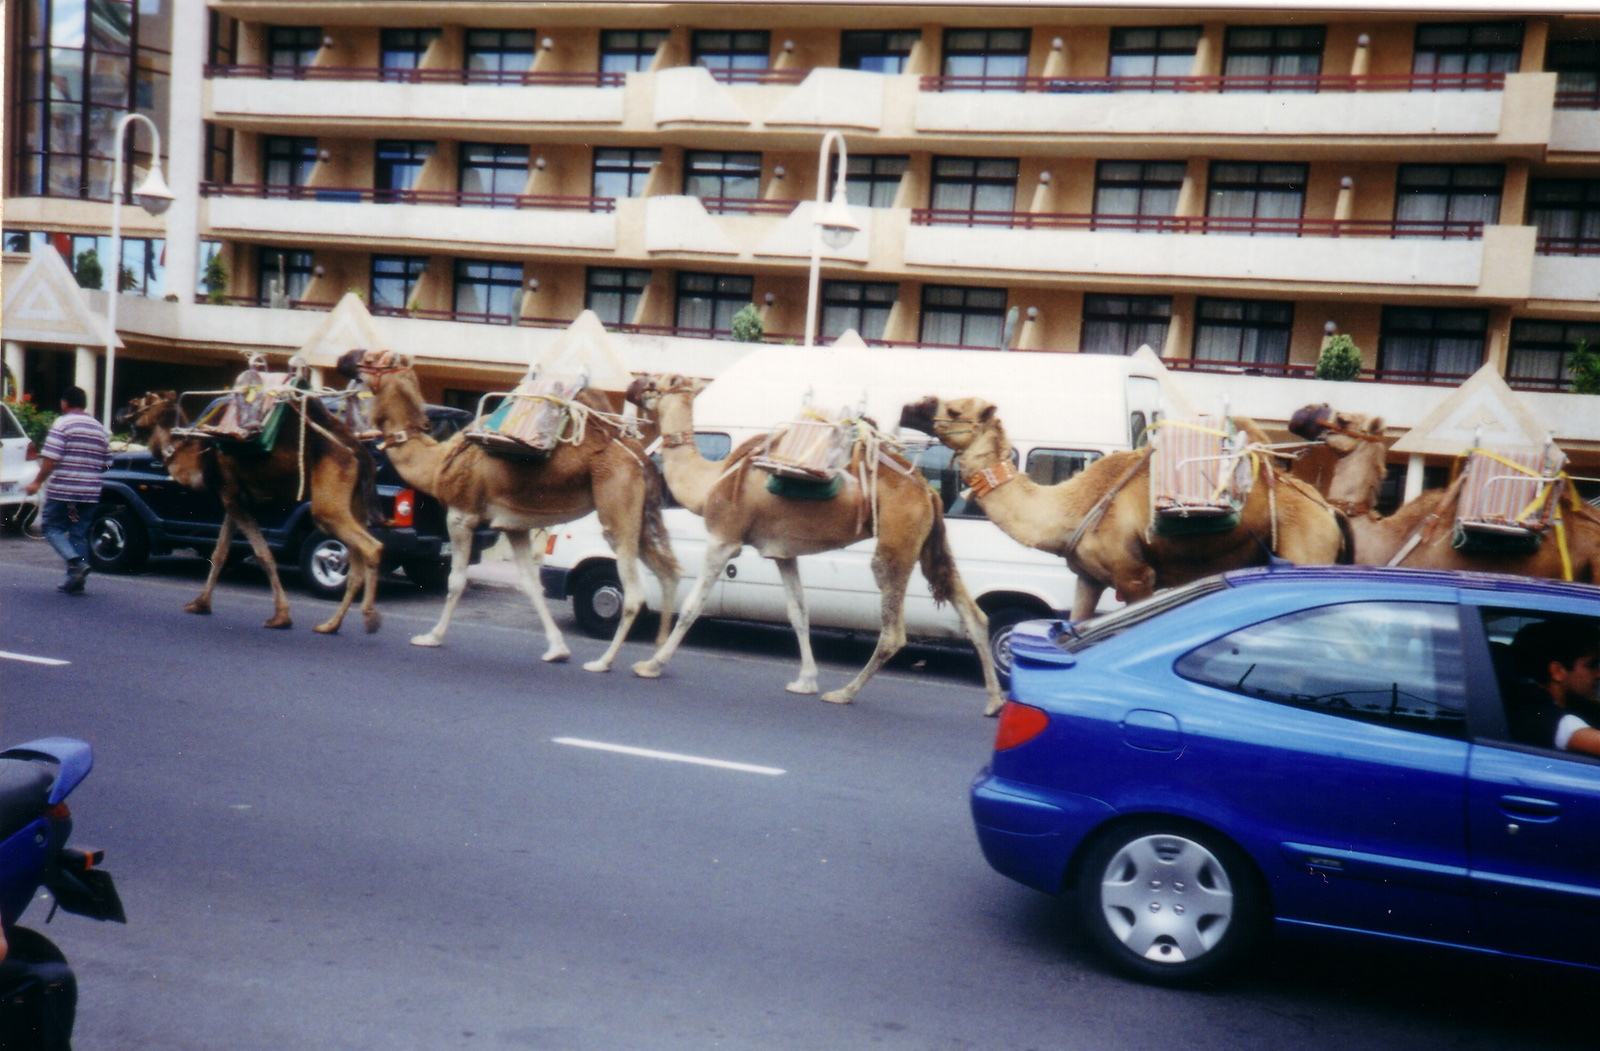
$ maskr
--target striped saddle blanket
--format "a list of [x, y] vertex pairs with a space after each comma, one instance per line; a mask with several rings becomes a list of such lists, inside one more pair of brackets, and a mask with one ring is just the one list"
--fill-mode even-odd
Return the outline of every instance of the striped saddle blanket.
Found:
[[1474, 448], [1468, 455], [1456, 515], [1456, 528], [1469, 533], [1509, 535], [1513, 536], [1542, 532], [1549, 524], [1552, 512], [1559, 500], [1566, 481], [1558, 476], [1566, 458], [1558, 448], [1551, 446], [1545, 450], [1492, 451]]
[[569, 404], [586, 384], [582, 378], [526, 378], [489, 415], [482, 415], [466, 429], [465, 437], [492, 452], [546, 456], [553, 451], [563, 436], [570, 416]]
[[1212, 518], [1237, 514], [1248, 494], [1252, 477], [1248, 457], [1237, 455], [1241, 444], [1230, 420], [1204, 416], [1162, 419], [1151, 439], [1154, 450], [1150, 463], [1150, 493], [1154, 518]]
[[192, 425], [186, 428], [175, 428], [172, 433], [178, 437], [201, 437], [217, 439], [230, 444], [246, 444], [268, 450], [274, 446], [278, 429], [285, 414], [290, 392], [301, 388], [296, 373], [261, 372], [252, 369], [240, 374], [232, 388], [212, 403]]
[[831, 416], [806, 410], [800, 418], [772, 432], [765, 445], [751, 460], [752, 465], [778, 476], [822, 482], [830, 481], [848, 466], [856, 438], [855, 420], [845, 411]]

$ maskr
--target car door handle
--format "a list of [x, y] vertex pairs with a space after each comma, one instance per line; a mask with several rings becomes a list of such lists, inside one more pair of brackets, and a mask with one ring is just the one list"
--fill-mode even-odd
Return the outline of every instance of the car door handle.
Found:
[[1509, 816], [1536, 821], [1553, 821], [1559, 817], [1561, 810], [1560, 804], [1552, 800], [1514, 795], [1503, 795], [1499, 801], [1502, 811]]

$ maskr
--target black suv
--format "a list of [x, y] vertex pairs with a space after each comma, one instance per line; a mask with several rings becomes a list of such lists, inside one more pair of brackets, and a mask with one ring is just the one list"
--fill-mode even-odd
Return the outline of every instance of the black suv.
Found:
[[[212, 552], [225, 515], [221, 502], [213, 495], [179, 485], [147, 450], [119, 454], [103, 479], [101, 503], [96, 509], [90, 535], [90, 562], [99, 571], [130, 573], [139, 570], [150, 556], [193, 548], [204, 558]], [[374, 536], [384, 544], [383, 569], [403, 569], [406, 577], [428, 589], [442, 589], [447, 583], [451, 557], [444, 507], [435, 499], [406, 485], [374, 440], [367, 443], [377, 464], [376, 483], [383, 511], [397, 524], [388, 528], [371, 527]], [[257, 518], [266, 542], [281, 565], [298, 565], [304, 587], [317, 597], [341, 598], [348, 575], [348, 554], [344, 545], [315, 527], [308, 502], [262, 509]], [[432, 436], [444, 441], [474, 418], [470, 412], [441, 406], [427, 406]], [[495, 530], [479, 529], [474, 536], [473, 561], [497, 538]], [[251, 553], [247, 539], [236, 529], [229, 559], [243, 559]]]

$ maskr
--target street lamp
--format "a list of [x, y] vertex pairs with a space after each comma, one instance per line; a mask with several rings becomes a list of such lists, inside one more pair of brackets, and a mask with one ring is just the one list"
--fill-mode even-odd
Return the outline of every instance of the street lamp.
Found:
[[131, 121], [138, 120], [147, 124], [153, 140], [151, 168], [146, 178], [133, 192], [134, 199], [149, 215], [156, 216], [163, 214], [172, 203], [173, 197], [162, 175], [160, 165], [160, 136], [156, 125], [145, 115], [128, 112], [117, 124], [114, 136], [114, 173], [112, 187], [111, 271], [113, 275], [107, 313], [106, 371], [103, 395], [103, 424], [109, 430], [112, 425], [117, 304], [121, 291], [122, 274], [120, 212], [123, 196], [123, 149], [124, 133]]
[[[853, 219], [847, 202], [846, 185], [847, 154], [843, 133], [832, 129], [823, 136], [819, 154], [817, 205], [814, 218], [804, 347], [813, 347], [817, 322], [821, 252], [824, 242], [831, 249], [838, 250], [847, 246], [861, 226]], [[837, 143], [839, 159], [833, 199], [824, 205], [824, 197], [827, 181], [827, 160], [830, 146]]]

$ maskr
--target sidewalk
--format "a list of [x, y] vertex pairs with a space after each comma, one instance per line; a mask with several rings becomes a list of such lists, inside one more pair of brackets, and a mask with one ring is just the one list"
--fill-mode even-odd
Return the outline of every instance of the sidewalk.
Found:
[[509, 546], [502, 536], [483, 553], [479, 562], [469, 567], [467, 576], [469, 585], [496, 588], [521, 589], [520, 575], [510, 553]]

